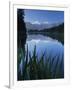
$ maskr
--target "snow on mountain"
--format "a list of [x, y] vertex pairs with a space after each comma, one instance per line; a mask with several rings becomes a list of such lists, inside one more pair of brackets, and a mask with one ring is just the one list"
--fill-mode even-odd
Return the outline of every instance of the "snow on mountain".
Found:
[[56, 26], [57, 26], [61, 23], [52, 23], [54, 24], [45, 23], [39, 24], [41, 23], [34, 23], [26, 22], [26, 26], [27, 30], [42, 30], [48, 28], [46, 29]]

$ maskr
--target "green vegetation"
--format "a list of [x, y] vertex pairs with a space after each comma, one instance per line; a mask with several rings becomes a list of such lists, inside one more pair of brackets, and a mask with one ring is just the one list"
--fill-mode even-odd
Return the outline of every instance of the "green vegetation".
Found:
[[[55, 75], [53, 75], [53, 73], [51, 69], [53, 64], [53, 61], [54, 61], [56, 57], [52, 58], [54, 59], [52, 60], [51, 61], [51, 57], [46, 57], [46, 61], [45, 59], [46, 62], [44, 62], [44, 59], [45, 53], [42, 54], [40, 58], [40, 60], [38, 60], [38, 58], [36, 54], [36, 45], [34, 48], [33, 54], [31, 57], [31, 52], [28, 53], [28, 44], [27, 47], [27, 51], [25, 52], [23, 52], [22, 48], [19, 49], [18, 54], [17, 64], [18, 68], [17, 66], [18, 77], [17, 75], [19, 81], [20, 80], [33, 80], [44, 79], [48, 79], [63, 78], [64, 76], [65, 75], [61, 75], [59, 71], [59, 70], [61, 66], [60, 64], [60, 67], [57, 68], [58, 62], [56, 64]], [[20, 67], [21, 60], [23, 60], [22, 65], [23, 63], [22, 71], [22, 75], [21, 72], [18, 70], [20, 70], [19, 67], [20, 69], [19, 65]], [[26, 60], [25, 58], [26, 56]]]

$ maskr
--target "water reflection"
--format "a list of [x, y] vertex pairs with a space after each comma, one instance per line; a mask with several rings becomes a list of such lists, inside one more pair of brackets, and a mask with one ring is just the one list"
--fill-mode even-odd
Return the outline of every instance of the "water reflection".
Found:
[[[36, 45], [36, 55], [39, 61], [42, 54], [43, 55], [44, 52], [44, 61], [48, 59], [46, 58], [50, 58], [50, 60], [54, 60], [53, 63], [52, 67], [51, 67], [53, 74], [54, 77], [55, 71], [58, 67], [59, 69], [60, 67], [59, 72], [61, 72], [62, 76], [64, 73], [64, 47], [61, 42], [60, 42], [57, 40], [55, 40], [50, 37], [48, 37], [40, 35], [28, 35], [26, 43], [26, 48], [28, 44], [28, 54], [30, 51], [32, 57], [33, 55], [34, 48]], [[56, 67], [56, 63], [58, 62], [58, 64]]]

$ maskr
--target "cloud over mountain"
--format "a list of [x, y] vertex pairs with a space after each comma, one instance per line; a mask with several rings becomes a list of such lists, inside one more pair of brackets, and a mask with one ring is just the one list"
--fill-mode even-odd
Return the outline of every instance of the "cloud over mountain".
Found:
[[39, 30], [51, 28], [55, 26], [57, 26], [61, 23], [56, 23], [50, 24], [47, 22], [43, 22], [41, 23], [37, 21], [36, 21], [32, 23], [28, 22], [26, 22], [26, 26], [27, 30]]

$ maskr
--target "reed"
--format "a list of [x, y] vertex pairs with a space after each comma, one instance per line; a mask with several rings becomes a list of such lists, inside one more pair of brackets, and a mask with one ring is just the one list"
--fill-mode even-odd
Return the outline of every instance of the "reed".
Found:
[[[56, 58], [56, 55], [53, 59], [52, 61], [50, 56], [45, 58], [43, 57], [45, 57], [45, 53], [42, 54], [39, 60], [38, 57], [36, 54], [36, 46], [35, 44], [34, 50], [32, 55], [31, 56], [31, 52], [28, 51], [28, 46], [27, 44], [27, 48], [26, 52], [23, 53], [21, 48], [21, 51], [18, 55], [18, 69], [19, 71], [19, 67], [21, 60], [25, 61], [23, 62], [23, 66], [22, 71], [23, 71], [22, 75], [19, 75], [20, 73], [18, 70], [19, 74], [18, 72], [18, 78], [19, 76], [18, 80], [31, 80], [44, 79], [48, 79], [63, 78], [64, 76], [65, 75], [61, 75], [59, 71], [60, 68], [57, 68], [58, 62], [58, 60], [57, 60], [55, 70], [55, 74], [53, 74], [52, 69], [53, 63]], [[57, 59], [59, 59], [59, 55], [58, 58]]]

